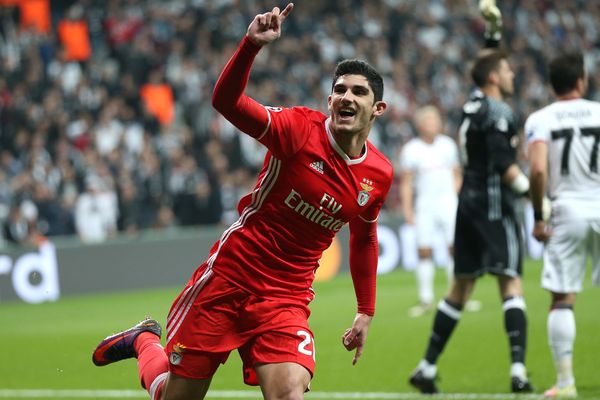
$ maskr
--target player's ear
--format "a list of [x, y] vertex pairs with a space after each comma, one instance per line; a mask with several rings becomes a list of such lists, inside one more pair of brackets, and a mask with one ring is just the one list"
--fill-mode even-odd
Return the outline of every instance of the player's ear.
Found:
[[328, 110], [331, 111], [332, 97], [333, 96], [329, 95], [327, 100], [328, 104]]
[[489, 75], [487, 80], [488, 84], [494, 85], [498, 85], [500, 81], [499, 74], [497, 71], [491, 71]]
[[387, 103], [383, 101], [377, 101], [373, 106], [373, 114], [376, 116], [380, 116], [384, 113], [387, 108]]

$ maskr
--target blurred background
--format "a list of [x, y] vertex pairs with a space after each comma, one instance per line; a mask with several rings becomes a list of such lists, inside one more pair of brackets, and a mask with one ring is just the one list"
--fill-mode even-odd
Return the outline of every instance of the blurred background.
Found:
[[[100, 243], [121, 234], [133, 237], [146, 230], [190, 226], [229, 224], [237, 219], [236, 201], [252, 187], [264, 155], [263, 147], [240, 133], [212, 109], [210, 99], [214, 83], [255, 14], [286, 3], [260, 0], [107, 0], [0, 0], [0, 204], [1, 246], [35, 244], [40, 237], [68, 236], [87, 243]], [[390, 111], [377, 121], [370, 139], [397, 165], [400, 148], [415, 134], [411, 117], [415, 109], [430, 102], [442, 110], [446, 134], [455, 135], [462, 105], [472, 86], [467, 63], [482, 46], [483, 26], [475, 0], [349, 0], [327, 1], [299, 0], [278, 42], [262, 50], [253, 68], [248, 93], [264, 104], [278, 106], [304, 105], [325, 111], [335, 63], [344, 58], [363, 58], [373, 64], [385, 77], [385, 95]], [[511, 101], [520, 127], [529, 113], [551, 99], [544, 66], [546, 61], [562, 49], [583, 49], [590, 77], [589, 98], [599, 100], [600, 1], [502, 0], [499, 4], [504, 16], [503, 45], [510, 50], [512, 66], [516, 73], [516, 92]], [[393, 216], [399, 214], [398, 189], [393, 187], [384, 210]]]

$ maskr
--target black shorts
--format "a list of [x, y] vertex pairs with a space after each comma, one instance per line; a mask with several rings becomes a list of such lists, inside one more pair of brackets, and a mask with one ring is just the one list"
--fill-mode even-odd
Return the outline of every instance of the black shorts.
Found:
[[491, 221], [482, 216], [473, 216], [458, 207], [455, 234], [454, 248], [455, 260], [454, 274], [458, 277], [478, 277], [486, 273], [515, 277], [521, 276], [522, 270], [522, 250], [520, 229], [514, 217], [504, 217], [499, 220]]

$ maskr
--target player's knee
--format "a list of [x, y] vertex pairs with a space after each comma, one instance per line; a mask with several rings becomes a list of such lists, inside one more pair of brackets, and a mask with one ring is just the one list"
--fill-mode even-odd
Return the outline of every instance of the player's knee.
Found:
[[297, 378], [291, 377], [277, 381], [273, 386], [264, 390], [265, 400], [302, 400], [308, 384]]
[[572, 308], [575, 302], [576, 297], [574, 293], [552, 293], [552, 300], [551, 307], [552, 309], [559, 308]]
[[304, 393], [309, 384], [304, 377], [296, 374], [289, 374], [287, 376], [272, 380], [269, 385], [263, 385], [263, 391], [265, 395], [265, 400], [302, 400], [304, 397]]
[[430, 248], [419, 248], [418, 250], [418, 254], [420, 259], [430, 259], [432, 256], [432, 249]]

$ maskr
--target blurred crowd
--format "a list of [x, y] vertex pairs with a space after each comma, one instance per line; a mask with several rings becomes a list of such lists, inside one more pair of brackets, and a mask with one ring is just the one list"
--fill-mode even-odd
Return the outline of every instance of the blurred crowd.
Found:
[[[3, 242], [26, 243], [41, 235], [77, 235], [85, 242], [100, 242], [122, 231], [133, 235], [143, 229], [206, 224], [227, 224], [237, 219], [236, 205], [239, 198], [251, 189], [266, 150], [238, 131], [214, 111], [210, 103], [212, 89], [222, 67], [234, 51], [255, 14], [274, 7], [273, 0], [0, 0], [0, 220]], [[439, 107], [446, 121], [445, 132], [454, 136], [462, 107], [470, 88], [469, 63], [483, 43], [483, 23], [478, 13], [476, 0], [343, 0], [333, 1], [299, 0], [278, 42], [262, 50], [254, 65], [248, 93], [264, 104], [278, 106], [304, 105], [325, 111], [335, 63], [344, 58], [363, 58], [373, 64], [385, 76], [385, 97], [390, 111], [377, 121], [371, 140], [396, 164], [401, 146], [415, 134], [411, 116], [416, 108], [428, 103]], [[546, 80], [545, 62], [563, 48], [584, 50], [590, 77], [589, 98], [600, 100], [600, 24], [600, 2], [581, 0], [503, 0], [500, 5], [504, 16], [503, 45], [509, 50], [516, 75], [516, 93], [510, 101], [520, 122], [533, 110], [552, 99]], [[397, 190], [392, 189], [386, 208], [391, 211], [398, 210]]]

